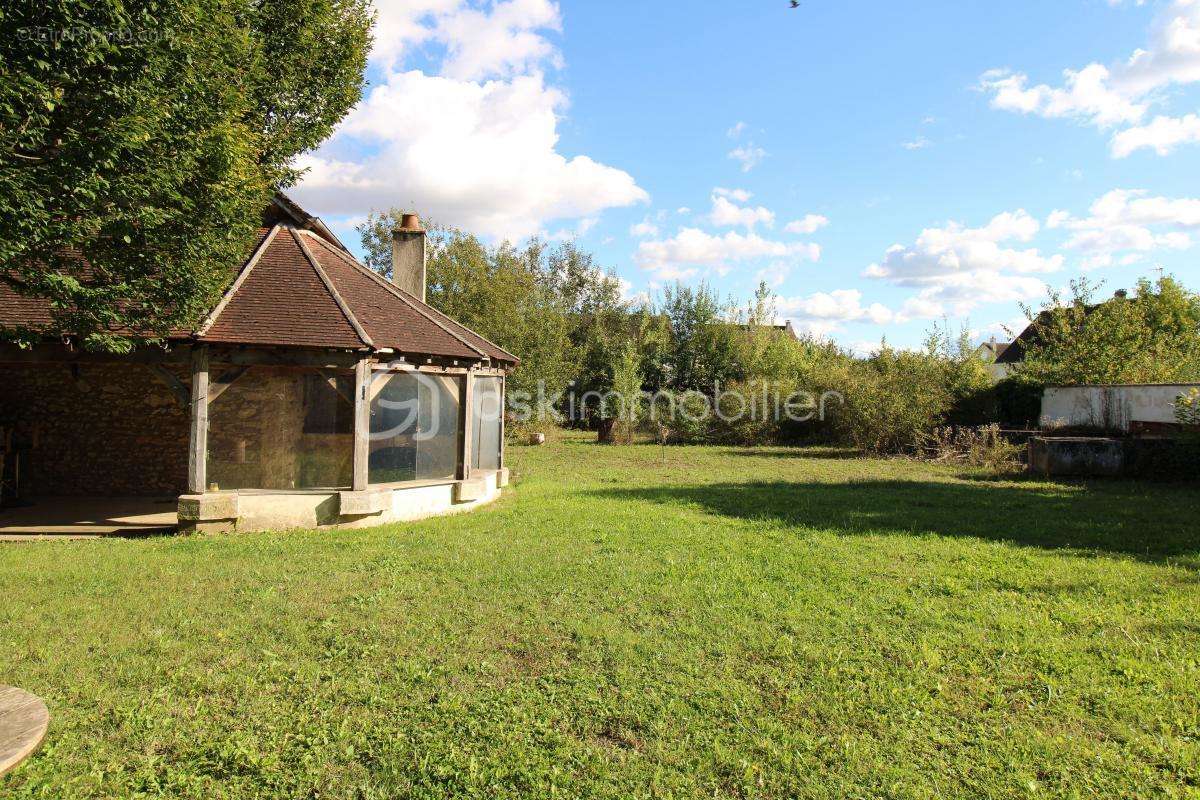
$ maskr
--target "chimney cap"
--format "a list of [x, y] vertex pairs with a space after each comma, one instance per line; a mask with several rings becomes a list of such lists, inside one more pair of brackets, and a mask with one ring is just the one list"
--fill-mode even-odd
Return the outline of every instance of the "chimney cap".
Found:
[[419, 215], [414, 212], [407, 212], [402, 214], [400, 224], [396, 230], [411, 232], [423, 232], [421, 225]]

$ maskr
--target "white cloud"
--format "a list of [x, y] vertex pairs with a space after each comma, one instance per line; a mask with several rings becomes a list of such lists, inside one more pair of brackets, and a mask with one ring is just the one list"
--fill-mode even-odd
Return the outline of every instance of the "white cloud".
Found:
[[1171, 0], [1151, 23], [1147, 44], [1123, 61], [1108, 67], [1095, 62], [1077, 70], [1066, 69], [1061, 88], [1042, 84], [1030, 86], [1027, 74], [1007, 70], [991, 70], [982, 76], [979, 87], [992, 96], [991, 103], [995, 108], [1047, 117], [1072, 118], [1104, 128], [1127, 127], [1114, 135], [1110, 144], [1114, 157], [1124, 157], [1141, 148], [1149, 148], [1163, 156], [1180, 144], [1200, 141], [1200, 125], [1194, 113], [1180, 118], [1159, 115], [1150, 124], [1140, 125], [1150, 106], [1163, 101], [1166, 87], [1200, 82], [1200, 3], [1195, 0]]
[[1028, 242], [1040, 230], [1039, 222], [1022, 210], [997, 215], [985, 227], [972, 229], [952, 221], [943, 228], [930, 228], [923, 230], [914, 244], [907, 246], [897, 244], [888, 249], [882, 262], [868, 267], [865, 276], [886, 279], [899, 285], [916, 286], [939, 282], [947, 277], [984, 271], [991, 272], [1008, 271], [1020, 273], [1051, 272], [1061, 268], [1062, 256], [1043, 257], [1037, 249], [1016, 249], [1000, 246], [1006, 241]]
[[[370, 60], [383, 76], [321, 149], [298, 159], [297, 166], [310, 170], [295, 191], [296, 198], [318, 214], [349, 215], [402, 204], [415, 206], [423, 215], [488, 236], [519, 238], [545, 229], [548, 221], [590, 219], [607, 209], [644, 202], [649, 198], [630, 174], [582, 155], [568, 157], [558, 151], [558, 124], [567, 105], [567, 95], [546, 81], [542, 68], [558, 64], [561, 56], [544, 34], [560, 27], [558, 5], [550, 0], [506, 0], [481, 9], [460, 0], [379, 0], [376, 44]], [[442, 58], [437, 75], [401, 67], [415, 46], [441, 44]]]
[[731, 189], [718, 187], [713, 190], [713, 195], [724, 197], [737, 202], [747, 202], [754, 197], [752, 193], [744, 189]]
[[829, 220], [825, 216], [814, 214], [808, 214], [802, 218], [789, 222], [784, 229], [786, 233], [805, 234], [805, 235], [814, 233], [818, 230], [825, 227], [829, 224]]
[[664, 240], [644, 241], [639, 244], [635, 256], [637, 263], [660, 279], [670, 280], [692, 277], [699, 273], [699, 268], [711, 269], [721, 275], [727, 274], [735, 263], [764, 258], [798, 261], [819, 261], [820, 249], [817, 244], [776, 241], [764, 238], [753, 232], [743, 234], [733, 231], [718, 235], [711, 234], [697, 228], [685, 227], [674, 236]]
[[846, 323], [867, 322], [882, 325], [896, 321], [896, 315], [891, 310], [879, 303], [863, 305], [861, 291], [854, 289], [841, 289], [828, 292], [817, 292], [806, 296], [784, 297], [777, 298], [776, 305], [777, 313], [784, 318], [791, 319], [796, 327], [815, 336], [825, 336], [841, 329]]
[[596, 217], [586, 217], [578, 221], [574, 227], [566, 227], [553, 231], [540, 230], [538, 234], [541, 238], [551, 241], [568, 241], [575, 240], [585, 235], [600, 222]]
[[712, 224], [719, 227], [742, 226], [752, 230], [759, 223], [772, 228], [775, 218], [775, 214], [763, 206], [751, 207], [737, 205], [735, 201], [746, 202], [753, 196], [747, 191], [738, 189], [732, 190], [716, 188], [711, 195], [712, 209], [709, 218]]
[[1029, 320], [1023, 316], [1017, 316], [1005, 320], [993, 322], [980, 328], [973, 329], [970, 333], [973, 340], [980, 343], [994, 338], [998, 341], [1010, 341], [1020, 334], [1029, 324]]
[[952, 221], [944, 227], [924, 229], [912, 245], [895, 245], [887, 250], [882, 261], [869, 266], [863, 274], [868, 277], [886, 280], [895, 285], [920, 289], [918, 294], [908, 299], [897, 315], [897, 320], [939, 317], [946, 314], [963, 315], [979, 304], [1028, 300], [1043, 294], [1045, 283], [1031, 274], [1053, 272], [1061, 268], [1064, 260], [1061, 255], [1044, 256], [1035, 248], [1018, 249], [1007, 244], [1030, 242], [1040, 229], [1039, 222], [1022, 210], [998, 214], [982, 228], [969, 228]]
[[729, 158], [740, 163], [742, 172], [749, 172], [763, 160], [767, 155], [766, 151], [752, 142], [747, 142], [746, 144], [736, 147], [727, 154]]
[[982, 270], [976, 272], [956, 274], [945, 276], [920, 291], [917, 295], [906, 300], [897, 316], [898, 321], [917, 319], [934, 319], [945, 316], [964, 316], [980, 305], [998, 303], [1027, 302], [1045, 295], [1047, 284], [1040, 279], [1025, 275], [1014, 275], [993, 271]]
[[1047, 228], [1070, 231], [1063, 247], [1083, 254], [1082, 265], [1086, 268], [1106, 267], [1116, 263], [1129, 264], [1141, 259], [1140, 255], [1163, 249], [1188, 249], [1193, 243], [1188, 231], [1200, 229], [1200, 199], [1153, 197], [1143, 190], [1117, 190], [1109, 191], [1091, 204], [1088, 217], [1075, 218], [1069, 212], [1056, 210], [1047, 218]]
[[1042, 84], [1030, 87], [1026, 74], [999, 70], [989, 71], [982, 76], [979, 87], [992, 93], [992, 104], [994, 108], [1050, 118], [1061, 117], [1074, 117], [1102, 127], [1138, 121], [1146, 111], [1146, 105], [1133, 102], [1108, 86], [1110, 74], [1108, 68], [1098, 64], [1092, 64], [1079, 71], [1064, 70], [1065, 88], [1055, 88]]
[[747, 124], [743, 121], [739, 121], [732, 126], [732, 127], [728, 129], [727, 134], [728, 138], [735, 139], [739, 138], [743, 132], [747, 129]]
[[902, 143], [902, 147], [908, 150], [913, 151], [923, 149], [929, 147], [932, 143], [925, 136], [919, 136], [914, 140]]
[[649, 293], [644, 290], [638, 291], [634, 291], [633, 284], [626, 279], [618, 276], [617, 280], [619, 287], [621, 300], [635, 306], [649, 305], [651, 301]]
[[374, 0], [377, 17], [371, 61], [388, 71], [397, 71], [413, 47], [432, 43], [445, 48], [440, 74], [457, 79], [469, 80], [529, 73], [536, 70], [544, 61], [558, 67], [562, 56], [542, 32], [561, 30], [561, 15], [557, 4], [551, 0], [502, 0], [485, 9], [475, 7], [461, 0]]
[[1140, 149], [1152, 149], [1160, 156], [1169, 155], [1178, 145], [1200, 142], [1200, 116], [1189, 114], [1182, 117], [1157, 116], [1148, 124], [1129, 128], [1115, 134], [1111, 143], [1111, 150], [1114, 157], [1123, 158]]
[[851, 352], [855, 356], [859, 358], [867, 358], [880, 350], [882, 344], [881, 340], [857, 340], [845, 345]]
[[635, 224], [630, 229], [630, 235], [641, 238], [656, 236], [659, 234], [659, 229], [654, 223], [647, 219]]
[[770, 287], [778, 287], [782, 285], [790, 274], [792, 269], [791, 265], [784, 262], [772, 262], [771, 264], [757, 272], [755, 276], [756, 281], [766, 282]]

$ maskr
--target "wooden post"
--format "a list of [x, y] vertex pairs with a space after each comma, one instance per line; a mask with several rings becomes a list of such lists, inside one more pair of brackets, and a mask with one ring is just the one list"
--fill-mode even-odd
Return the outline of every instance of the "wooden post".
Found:
[[506, 384], [506, 376], [500, 375], [499, 382], [498, 411], [500, 416], [499, 421], [499, 441], [498, 469], [503, 469], [505, 465], [505, 432]]
[[206, 460], [209, 423], [208, 407], [209, 369], [209, 355], [207, 345], [197, 345], [192, 352], [192, 377], [190, 403], [190, 429], [188, 475], [188, 492], [194, 494], [203, 494], [207, 489]]
[[369, 358], [363, 358], [356, 364], [354, 386], [354, 440], [352, 486], [353, 491], [364, 491], [368, 488], [369, 474], [370, 399], [369, 394], [371, 379], [371, 362]]
[[463, 424], [462, 464], [460, 471], [460, 478], [464, 480], [470, 478], [472, 466], [472, 433], [475, 422], [473, 405], [474, 387], [474, 374], [469, 369], [464, 378], [464, 386], [462, 398], [463, 410], [462, 416]]

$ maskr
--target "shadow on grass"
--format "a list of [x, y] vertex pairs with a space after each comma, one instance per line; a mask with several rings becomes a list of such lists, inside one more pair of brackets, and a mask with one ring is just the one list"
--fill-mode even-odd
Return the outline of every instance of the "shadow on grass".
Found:
[[749, 457], [789, 459], [839, 460], [849, 460], [863, 457], [862, 451], [847, 449], [814, 446], [782, 447], [767, 449], [742, 449], [730, 451], [735, 455]]
[[1068, 549], [1125, 555], [1153, 562], [1187, 555], [1188, 567], [1200, 570], [1200, 499], [1192, 489], [1148, 486], [1144, 484], [1079, 484], [1060, 490], [988, 483], [953, 483], [881, 480], [844, 483], [812, 483], [784, 482], [674, 486], [599, 490], [595, 494], [615, 499], [702, 507], [711, 513], [732, 518], [777, 520], [790, 525], [835, 531], [845, 535], [901, 533], [969, 537], [1048, 549]]

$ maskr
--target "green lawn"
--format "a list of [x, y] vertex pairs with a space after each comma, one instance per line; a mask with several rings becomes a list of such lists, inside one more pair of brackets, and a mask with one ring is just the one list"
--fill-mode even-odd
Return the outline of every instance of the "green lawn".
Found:
[[20, 544], [0, 547], [0, 682], [21, 685], [44, 696], [54, 718], [46, 749], [0, 783], [7, 797], [479, 797], [1197, 797], [1200, 790], [1200, 492], [1193, 486], [988, 480], [951, 468], [781, 449], [607, 448], [571, 437], [537, 449], [511, 448], [514, 484], [501, 502], [471, 515], [371, 530]]

